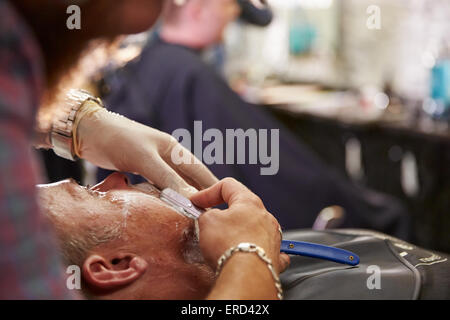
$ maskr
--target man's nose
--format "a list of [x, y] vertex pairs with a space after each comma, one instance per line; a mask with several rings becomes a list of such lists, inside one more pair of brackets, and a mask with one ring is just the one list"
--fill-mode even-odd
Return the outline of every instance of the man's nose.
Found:
[[107, 177], [107, 178], [98, 184], [93, 187], [92, 186], [92, 190], [102, 192], [106, 192], [110, 190], [117, 189], [122, 189], [126, 187], [128, 187], [129, 183], [128, 179], [124, 174], [117, 172], [115, 172]]

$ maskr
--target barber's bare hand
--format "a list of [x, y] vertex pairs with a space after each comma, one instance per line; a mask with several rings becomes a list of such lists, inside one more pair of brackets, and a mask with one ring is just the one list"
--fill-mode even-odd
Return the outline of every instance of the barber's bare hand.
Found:
[[279, 225], [276, 219], [266, 210], [261, 199], [242, 184], [231, 178], [227, 178], [207, 189], [197, 193], [191, 197], [191, 201], [198, 206], [206, 208], [225, 203], [229, 204], [226, 210], [213, 209], [206, 212], [199, 218], [200, 236], [200, 247], [205, 258], [210, 265], [215, 268], [219, 258], [226, 250], [243, 242], [250, 242], [262, 247], [273, 262], [276, 269], [280, 272], [284, 271], [289, 265], [290, 261], [289, 256], [280, 253], [281, 236], [279, 232]]

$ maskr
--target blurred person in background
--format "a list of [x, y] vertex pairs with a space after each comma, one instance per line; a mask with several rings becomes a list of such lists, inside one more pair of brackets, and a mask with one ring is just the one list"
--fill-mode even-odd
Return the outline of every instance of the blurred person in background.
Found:
[[[233, 177], [242, 182], [265, 201], [266, 205], [286, 229], [311, 227], [320, 211], [326, 207], [337, 205], [345, 209], [346, 218], [342, 226], [374, 229], [405, 239], [409, 238], [409, 217], [397, 200], [392, 198], [357, 186], [327, 167], [285, 128], [282, 124], [260, 107], [246, 102], [232, 90], [215, 69], [204, 62], [200, 56], [203, 50], [222, 41], [224, 28], [239, 16], [242, 4], [251, 5], [249, 1], [223, 0], [189, 0], [180, 5], [172, 0], [167, 0], [159, 31], [146, 46], [141, 55], [122, 68], [105, 74], [102, 86], [108, 88], [103, 95], [111, 109], [144, 124], [150, 125], [169, 134], [180, 128], [186, 128], [194, 137], [194, 121], [201, 120], [203, 129], [217, 128], [225, 135], [226, 129], [279, 129], [279, 171], [274, 175], [260, 175], [260, 166], [249, 164], [237, 164], [235, 151], [234, 164], [212, 164], [208, 166], [218, 178]], [[108, 171], [100, 170], [98, 176], [99, 181], [108, 175]]]
[[[98, 99], [83, 91], [71, 91], [67, 101], [60, 99], [62, 90], [71, 82], [69, 76], [93, 39], [112, 40], [118, 35], [141, 32], [151, 27], [160, 12], [162, 0], [98, 0], [70, 1], [77, 4], [82, 12], [81, 29], [70, 30], [66, 25], [68, 2], [55, 0], [16, 0], [12, 2], [1, 0], [0, 5], [0, 180], [0, 299], [67, 299], [78, 297], [66, 287], [66, 281], [54, 237], [45, 218], [40, 213], [35, 184], [40, 180], [41, 170], [29, 146], [53, 149], [59, 155], [72, 160], [78, 157], [104, 168], [140, 173], [160, 188], [170, 187], [187, 196], [194, 194], [200, 189], [215, 186], [199, 196], [206, 199], [203, 204], [222, 198], [240, 203], [239, 208], [226, 217], [216, 214], [206, 215], [200, 224], [205, 234], [204, 251], [213, 259], [221, 255], [225, 250], [239, 244], [233, 233], [242, 228], [256, 233], [246, 233], [245, 240], [259, 245], [277, 265], [279, 256], [280, 234], [276, 220], [261, 205], [258, 216], [254, 215], [255, 196], [249, 192], [233, 197], [234, 193], [242, 194], [244, 187], [236, 182], [216, 184], [217, 178], [197, 160], [191, 165], [175, 165], [170, 158], [171, 150], [179, 145], [170, 135], [142, 125], [106, 110]], [[221, 287], [214, 287], [212, 297], [236, 298], [240, 296], [256, 298], [276, 298], [277, 294], [268, 264], [251, 254], [242, 254], [224, 267], [216, 283]], [[238, 274], [248, 274], [243, 281], [234, 276]], [[188, 157], [195, 158], [188, 151], [183, 150]], [[219, 236], [215, 231], [218, 226], [222, 231]]]

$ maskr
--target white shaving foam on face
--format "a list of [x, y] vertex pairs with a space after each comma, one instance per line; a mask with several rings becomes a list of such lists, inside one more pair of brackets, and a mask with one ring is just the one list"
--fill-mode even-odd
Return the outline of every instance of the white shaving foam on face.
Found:
[[186, 262], [190, 264], [201, 264], [205, 262], [199, 246], [199, 243], [195, 229], [193, 234], [192, 235], [192, 230], [188, 229], [184, 229], [183, 234], [184, 238], [187, 238], [185, 249], [183, 252], [183, 257]]
[[129, 192], [125, 193], [125, 192], [118, 195], [113, 195], [112, 200], [111, 198], [111, 203], [120, 205], [121, 207], [121, 212], [123, 216], [123, 222], [122, 229], [126, 231], [128, 218], [130, 215], [130, 210], [133, 205], [139, 204], [142, 200], [143, 197], [151, 197], [152, 201], [155, 197], [144, 193]]
[[[126, 230], [127, 226], [127, 220], [129, 215], [129, 211], [130, 203], [131, 199], [128, 199], [126, 196], [125, 198], [123, 197], [119, 198], [115, 197], [111, 199], [111, 203], [120, 205], [121, 207], [121, 212], [124, 218], [122, 226], [122, 230], [123, 231]], [[121, 238], [123, 234], [123, 232], [121, 232]]]

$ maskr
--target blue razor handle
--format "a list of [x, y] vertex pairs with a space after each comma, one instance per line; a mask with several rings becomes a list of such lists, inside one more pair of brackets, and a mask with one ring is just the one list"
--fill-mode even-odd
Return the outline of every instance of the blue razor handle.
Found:
[[294, 255], [300, 255], [315, 258], [337, 262], [338, 263], [351, 265], [353, 266], [358, 265], [360, 260], [358, 256], [352, 252], [342, 249], [314, 243], [295, 241], [283, 240], [281, 244], [281, 252]]

